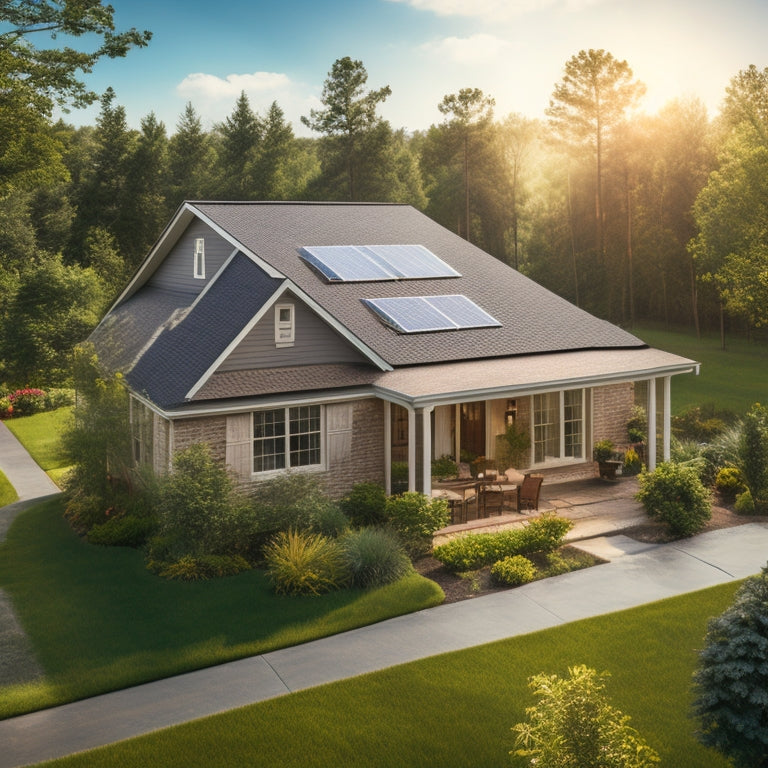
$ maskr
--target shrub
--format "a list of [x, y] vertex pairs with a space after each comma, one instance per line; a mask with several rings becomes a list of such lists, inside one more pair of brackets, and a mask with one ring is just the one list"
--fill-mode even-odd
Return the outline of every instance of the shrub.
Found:
[[13, 407], [11, 403], [9, 395], [0, 395], [0, 420], [10, 418], [13, 414]]
[[195, 444], [174, 456], [174, 471], [159, 480], [158, 488], [157, 510], [161, 533], [176, 539], [184, 554], [196, 555], [215, 554], [234, 554], [247, 534], [248, 517], [244, 498], [235, 490], [233, 481], [222, 466], [212, 458], [210, 448], [205, 444]]
[[600, 463], [610, 461], [614, 454], [614, 444], [611, 440], [605, 439], [596, 442], [593, 447], [593, 459]]
[[715, 486], [718, 491], [729, 498], [733, 498], [739, 493], [744, 490], [744, 486], [740, 471], [734, 467], [723, 467], [717, 473], [715, 480]]
[[714, 472], [704, 453], [705, 446], [693, 440], [687, 439], [682, 440], [672, 437], [671, 444], [670, 460], [675, 464], [692, 468], [697, 474], [702, 481], [708, 485], [712, 483], [714, 479]]
[[349, 529], [350, 521], [338, 505], [329, 500], [324, 504], [319, 504], [311, 511], [310, 518], [310, 531], [321, 534], [330, 538], [337, 538], [341, 536]]
[[34, 388], [26, 388], [17, 390], [9, 395], [8, 399], [13, 409], [14, 416], [28, 416], [45, 410], [45, 391]]
[[278, 532], [286, 532], [290, 530], [309, 530], [312, 526], [312, 514], [329, 502], [320, 481], [315, 475], [299, 472], [289, 472], [258, 484], [252, 498], [253, 514], [256, 527], [260, 533], [272, 535]]
[[648, 515], [665, 523], [673, 534], [678, 537], [689, 536], [701, 530], [711, 515], [711, 502], [710, 495], [693, 468], [668, 462], [660, 464], [652, 473], [644, 472], [640, 474], [639, 481], [640, 489], [636, 497], [644, 506]]
[[351, 577], [351, 581], [354, 586], [366, 588], [380, 586], [396, 581], [408, 573], [412, 567], [397, 538], [392, 532], [386, 529], [369, 527], [349, 532], [342, 541], [346, 561]]
[[573, 525], [571, 521], [552, 515], [545, 515], [531, 521], [521, 528], [510, 529], [494, 533], [473, 534], [453, 539], [434, 548], [433, 556], [454, 572], [473, 570], [489, 565], [506, 557], [537, 552], [551, 552], [561, 546], [565, 535]]
[[703, 408], [699, 406], [692, 406], [672, 418], [672, 430], [674, 435], [681, 439], [688, 439], [699, 443], [704, 442], [709, 442], [725, 430], [727, 425], [725, 420], [715, 413], [714, 407], [710, 406]]
[[737, 514], [744, 515], [755, 515], [755, 505], [749, 490], [746, 490], [736, 496], [734, 508]]
[[197, 557], [190, 555], [185, 555], [174, 562], [153, 562], [150, 569], [155, 571], [161, 577], [172, 580], [192, 581], [205, 580], [235, 575], [241, 572], [250, 570], [251, 566], [244, 558], [238, 555], [205, 555]]
[[291, 531], [279, 533], [265, 548], [264, 554], [267, 567], [267, 574], [277, 594], [296, 595], [316, 595], [333, 590], [345, 585], [350, 580], [342, 547], [338, 542], [318, 534]]
[[386, 520], [386, 493], [382, 486], [373, 482], [363, 482], [355, 485], [349, 493], [339, 501], [341, 509], [349, 519], [353, 525], [359, 526], [378, 525], [383, 524]]
[[54, 388], [46, 391], [44, 399], [44, 410], [49, 411], [74, 405], [75, 401], [75, 390], [66, 388]]
[[444, 479], [452, 478], [456, 476], [458, 472], [458, 466], [449, 455], [444, 455], [439, 458], [432, 461], [431, 464], [431, 475], [433, 478]]
[[629, 448], [625, 454], [623, 464], [623, 475], [632, 476], [639, 474], [642, 468], [642, 463], [639, 455], [633, 448]]
[[512, 586], [516, 586], [530, 582], [536, 577], [536, 570], [533, 564], [525, 557], [521, 555], [514, 555], [498, 561], [491, 566], [491, 577], [497, 583]]
[[159, 525], [154, 517], [128, 514], [110, 518], [104, 523], [95, 525], [88, 531], [87, 538], [90, 543], [105, 546], [124, 546], [137, 548], [143, 546], [154, 533]]
[[416, 556], [426, 553], [431, 549], [433, 533], [449, 524], [450, 516], [447, 502], [441, 499], [431, 498], [417, 492], [407, 492], [400, 495], [388, 498], [386, 504], [386, 517], [397, 533], [402, 543], [409, 555]]
[[648, 429], [647, 424], [647, 416], [645, 408], [636, 404], [632, 409], [630, 417], [627, 422], [627, 431], [629, 442], [637, 443], [646, 441]]
[[738, 465], [741, 471], [744, 483], [749, 490], [757, 512], [761, 515], [768, 510], [768, 409], [756, 403], [744, 418], [739, 446], [739, 460]]

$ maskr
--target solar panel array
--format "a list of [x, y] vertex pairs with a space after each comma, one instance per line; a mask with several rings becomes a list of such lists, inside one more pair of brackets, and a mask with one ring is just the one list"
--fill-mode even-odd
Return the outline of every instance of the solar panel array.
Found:
[[330, 282], [347, 282], [452, 277], [461, 277], [460, 273], [422, 245], [396, 245], [338, 246], [306, 246], [300, 249], [300, 256], [317, 270]]
[[362, 299], [363, 303], [374, 311], [384, 323], [402, 333], [414, 333], [487, 327], [498, 327], [502, 324], [465, 295], [444, 295], [442, 296], [396, 297], [372, 299]]

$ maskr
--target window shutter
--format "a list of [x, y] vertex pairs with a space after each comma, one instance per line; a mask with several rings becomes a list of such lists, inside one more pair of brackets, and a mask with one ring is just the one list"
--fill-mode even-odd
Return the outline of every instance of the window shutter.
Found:
[[331, 469], [341, 463], [349, 461], [352, 456], [353, 403], [348, 403], [330, 405], [326, 406], [326, 420], [328, 468]]
[[241, 414], [227, 416], [226, 437], [226, 462], [230, 470], [241, 480], [250, 480], [252, 473], [252, 456], [251, 413]]

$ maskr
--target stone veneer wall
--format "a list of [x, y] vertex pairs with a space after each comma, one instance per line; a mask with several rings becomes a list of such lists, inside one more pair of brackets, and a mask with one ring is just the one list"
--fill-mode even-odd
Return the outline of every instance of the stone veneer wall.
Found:
[[632, 382], [593, 388], [592, 393], [593, 417], [593, 443], [601, 440], [608, 439], [619, 445], [627, 444], [628, 438], [626, 424], [630, 417], [634, 401], [634, 386]]
[[182, 451], [197, 443], [207, 443], [210, 447], [212, 456], [224, 465], [226, 452], [226, 415], [221, 415], [206, 417], [175, 420], [173, 428], [173, 448], [174, 452]]

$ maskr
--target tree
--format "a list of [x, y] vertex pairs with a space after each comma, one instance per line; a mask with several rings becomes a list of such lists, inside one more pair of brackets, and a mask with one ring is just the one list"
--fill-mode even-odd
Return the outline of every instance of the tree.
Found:
[[738, 448], [738, 467], [754, 503], [756, 513], [763, 514], [768, 510], [768, 408], [755, 403], [745, 416], [742, 425]]
[[310, 115], [301, 117], [302, 123], [314, 131], [324, 134], [326, 149], [324, 166], [332, 168], [337, 157], [342, 162], [346, 173], [346, 198], [351, 201], [359, 201], [360, 167], [365, 157], [364, 148], [365, 140], [384, 122], [377, 114], [377, 106], [392, 94], [389, 85], [373, 91], [365, 91], [368, 75], [361, 61], [345, 57], [335, 61], [324, 84], [321, 100], [325, 108], [321, 110], [310, 109]]
[[271, 105], [262, 124], [263, 130], [255, 160], [253, 170], [255, 199], [266, 200], [274, 200], [287, 199], [286, 194], [288, 190], [289, 180], [286, 175], [286, 169], [295, 141], [291, 125], [285, 121], [284, 113], [275, 100]]
[[635, 729], [628, 725], [630, 718], [611, 705], [605, 696], [603, 679], [608, 676], [582, 665], [569, 668], [569, 678], [561, 678], [556, 675], [538, 674], [529, 679], [529, 687], [540, 700], [537, 705], [526, 709], [527, 721], [516, 725], [512, 729], [516, 734], [516, 748], [512, 753], [514, 765], [541, 768], [645, 768], [660, 762], [657, 753], [649, 747]]
[[251, 107], [247, 96], [244, 91], [240, 94], [233, 111], [217, 128], [220, 136], [220, 142], [218, 146], [221, 177], [219, 193], [222, 199], [239, 200], [255, 200], [256, 181], [254, 177], [254, 164], [256, 159], [258, 146], [263, 133], [263, 125]]
[[719, 751], [732, 761], [735, 768], [763, 768], [768, 765], [768, 609], [768, 567], [764, 567], [759, 575], [746, 580], [738, 590], [733, 603], [724, 613], [710, 621], [694, 678], [695, 693], [693, 711], [702, 726], [696, 736], [702, 743]]
[[193, 200], [205, 199], [211, 186], [211, 170], [215, 164], [215, 157], [209, 136], [203, 130], [201, 120], [190, 101], [176, 124], [176, 132], [169, 140], [169, 202], [174, 206], [179, 205], [184, 199]]
[[645, 91], [644, 84], [632, 80], [633, 73], [626, 61], [618, 61], [609, 53], [603, 50], [581, 51], [566, 63], [564, 79], [556, 85], [546, 113], [555, 132], [568, 144], [575, 149], [586, 149], [594, 156], [595, 202], [594, 212], [595, 230], [595, 247], [598, 255], [603, 258], [605, 249], [605, 233], [603, 187], [604, 144], [611, 131], [624, 120], [627, 110], [634, 106]]
[[[131, 48], [147, 46], [152, 33], [132, 28], [125, 32], [115, 33], [112, 5], [102, 5], [102, 0], [7, 0], [0, 6], [0, 69], [0, 92], [3, 96], [0, 117], [0, 190], [21, 174], [47, 174], [49, 165], [58, 152], [42, 128], [50, 116], [54, 105], [81, 107], [94, 102], [99, 96], [87, 88], [80, 78], [80, 73], [89, 74], [99, 59], [125, 57]], [[77, 49], [67, 45], [41, 49], [32, 43], [47, 34], [51, 39], [78, 38]]]

